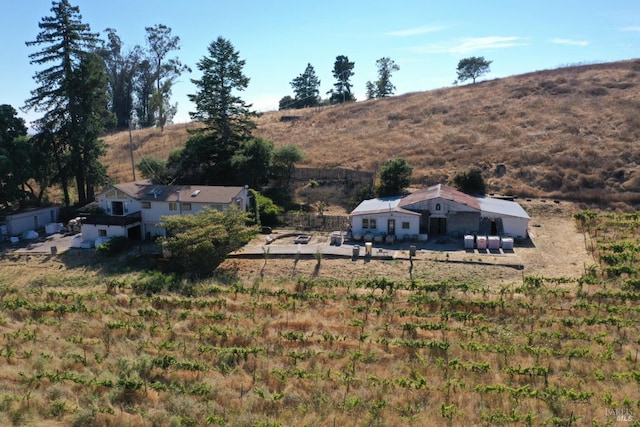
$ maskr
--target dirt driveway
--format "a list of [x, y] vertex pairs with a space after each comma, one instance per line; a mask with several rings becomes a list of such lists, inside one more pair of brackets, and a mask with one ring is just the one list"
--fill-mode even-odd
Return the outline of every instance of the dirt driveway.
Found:
[[[405, 280], [412, 277], [434, 282], [445, 280], [474, 280], [497, 285], [521, 282], [524, 275], [538, 275], [550, 278], [561, 277], [581, 277], [586, 267], [596, 263], [585, 247], [585, 236], [576, 229], [573, 215], [578, 209], [570, 203], [536, 200], [532, 201], [520, 201], [530, 217], [531, 244], [516, 246], [512, 254], [498, 255], [465, 251], [459, 244], [457, 251], [449, 247], [441, 251], [419, 251], [411, 267], [408, 254], [391, 259], [387, 257], [374, 257], [368, 260], [363, 257], [354, 260], [349, 256], [338, 256], [330, 255], [319, 257], [314, 253], [304, 256], [268, 254], [260, 252], [252, 257], [229, 258], [218, 268], [250, 284], [257, 279], [287, 279], [299, 277], [314, 277], [341, 280], [351, 280], [370, 277], [386, 277], [393, 280]], [[5, 244], [1, 247], [5, 250], [20, 253], [51, 254], [51, 248], [55, 246], [57, 253], [62, 253], [70, 247], [73, 237], [56, 234], [28, 242], [21, 242], [15, 245]], [[260, 247], [264, 246], [264, 235], [259, 235], [253, 243]], [[316, 240], [310, 243], [321, 243]]]
[[[531, 217], [530, 226], [531, 240], [529, 244], [516, 246], [512, 254], [500, 255], [465, 251], [460, 243], [455, 251], [449, 247], [442, 251], [419, 251], [412, 268], [407, 256], [390, 260], [374, 259], [367, 261], [361, 258], [355, 261], [350, 258], [325, 257], [318, 261], [318, 257], [279, 256], [271, 253], [251, 258], [232, 258], [224, 262], [220, 268], [231, 272], [243, 280], [251, 281], [258, 277], [277, 279], [296, 277], [320, 277], [341, 280], [351, 280], [359, 278], [382, 276], [392, 279], [408, 279], [410, 269], [413, 276], [431, 281], [448, 280], [476, 280], [499, 285], [505, 283], [521, 282], [523, 275], [538, 275], [550, 278], [559, 277], [582, 277], [586, 266], [596, 263], [586, 250], [584, 235], [576, 229], [573, 215], [578, 209], [572, 204], [563, 202], [557, 203], [547, 200], [519, 201]], [[252, 244], [264, 247], [264, 236], [259, 236]]]
[[41, 236], [37, 239], [31, 240], [21, 240], [17, 243], [12, 244], [7, 242], [2, 244], [2, 249], [9, 252], [22, 253], [52, 254], [53, 252], [58, 253], [64, 252], [70, 248], [73, 240], [73, 235], [55, 233], [50, 235]]

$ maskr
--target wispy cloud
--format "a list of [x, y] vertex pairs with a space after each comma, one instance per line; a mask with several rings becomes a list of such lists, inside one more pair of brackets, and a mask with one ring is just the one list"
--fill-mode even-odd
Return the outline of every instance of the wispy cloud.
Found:
[[404, 37], [413, 36], [430, 33], [441, 31], [445, 29], [446, 27], [442, 25], [426, 25], [422, 26], [408, 29], [398, 30], [385, 33], [385, 35], [397, 37]]
[[467, 38], [463, 38], [448, 42], [438, 43], [422, 46], [418, 46], [410, 49], [417, 53], [439, 53], [466, 54], [474, 51], [494, 49], [500, 49], [528, 45], [523, 38], [512, 36], [507, 37], [495, 36], [487, 36], [489, 37]]
[[588, 41], [580, 40], [576, 40], [557, 38], [555, 38], [550, 40], [551, 43], [556, 44], [561, 44], [575, 46], [588, 46], [589, 42]]
[[620, 31], [629, 32], [640, 32], [640, 26], [628, 26], [620, 29]]

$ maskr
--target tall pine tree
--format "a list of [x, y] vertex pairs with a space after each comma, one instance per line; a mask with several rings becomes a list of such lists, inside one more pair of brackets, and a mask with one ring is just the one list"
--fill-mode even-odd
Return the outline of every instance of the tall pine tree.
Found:
[[319, 105], [319, 89], [321, 81], [317, 76], [312, 65], [309, 63], [303, 73], [290, 82], [295, 95], [295, 108], [313, 107]]
[[[97, 136], [104, 126], [106, 103], [101, 105], [97, 98], [96, 92], [106, 93], [106, 86], [96, 87], [91, 85], [105, 83], [103, 67], [95, 67], [97, 58], [88, 52], [94, 51], [98, 41], [98, 35], [92, 32], [89, 25], [82, 22], [79, 8], [71, 5], [68, 0], [61, 0], [52, 2], [52, 16], [42, 18], [39, 24], [40, 32], [34, 41], [26, 42], [27, 46], [42, 46], [42, 50], [29, 55], [32, 64], [47, 66], [35, 73], [34, 79], [39, 86], [31, 92], [31, 96], [25, 103], [25, 108], [44, 113], [43, 117], [35, 122], [35, 127], [39, 132], [46, 133], [52, 162], [56, 165], [58, 180], [62, 185], [65, 205], [72, 203], [68, 187], [74, 179], [76, 183], [78, 203], [83, 204], [89, 201], [87, 195], [92, 193], [92, 186], [99, 180], [89, 168], [100, 168], [99, 159], [102, 152]], [[90, 123], [91, 130], [84, 128]]]
[[204, 126], [196, 130], [194, 135], [188, 140], [182, 153], [178, 169], [178, 175], [181, 180], [209, 184], [230, 184], [234, 178], [232, 158], [242, 143], [251, 137], [251, 132], [256, 126], [252, 119], [257, 114], [250, 110], [251, 105], [246, 104], [236, 93], [247, 88], [249, 80], [243, 73], [245, 61], [240, 59], [239, 54], [229, 40], [219, 37], [208, 46], [208, 56], [203, 57], [196, 66], [202, 73], [201, 79], [191, 79], [198, 91], [194, 94], [188, 96], [195, 105], [196, 111], [190, 113], [192, 119], [201, 122]]
[[369, 81], [366, 83], [367, 99], [376, 98], [382, 98], [390, 96], [394, 94], [396, 87], [392, 84], [391, 79], [393, 72], [400, 70], [400, 68], [390, 57], [382, 57], [375, 62], [378, 69], [378, 80], [374, 82]]
[[256, 116], [255, 112], [250, 111], [251, 105], [247, 104], [238, 96], [236, 92], [243, 91], [248, 87], [249, 79], [242, 73], [246, 61], [240, 59], [239, 52], [234, 50], [234, 46], [226, 39], [219, 37], [207, 47], [209, 56], [204, 57], [198, 62], [197, 67], [202, 73], [201, 79], [191, 79], [192, 83], [197, 86], [197, 94], [189, 95], [189, 99], [196, 105], [196, 111], [190, 113], [191, 118], [204, 124], [204, 130], [217, 134], [223, 144], [230, 144], [237, 143], [249, 137], [256, 126], [251, 118]]
[[353, 85], [350, 83], [350, 79], [354, 74], [353, 70], [355, 63], [350, 61], [348, 57], [340, 54], [336, 59], [334, 64], [333, 75], [336, 80], [334, 84], [334, 89], [333, 89], [327, 93], [330, 94], [330, 99], [331, 103], [341, 103], [355, 101], [355, 97], [351, 91]]

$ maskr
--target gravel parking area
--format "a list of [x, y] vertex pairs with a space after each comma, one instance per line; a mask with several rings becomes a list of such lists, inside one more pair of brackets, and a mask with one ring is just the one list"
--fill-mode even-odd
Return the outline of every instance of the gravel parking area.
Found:
[[37, 239], [31, 240], [21, 240], [17, 243], [3, 242], [1, 246], [4, 251], [19, 253], [44, 253], [46, 254], [61, 253], [70, 249], [74, 235], [55, 233], [50, 235], [41, 236]]

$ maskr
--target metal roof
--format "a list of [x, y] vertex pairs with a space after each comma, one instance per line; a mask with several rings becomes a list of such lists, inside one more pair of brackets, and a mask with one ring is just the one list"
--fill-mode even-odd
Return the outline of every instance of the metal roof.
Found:
[[477, 199], [480, 205], [481, 211], [484, 213], [489, 213], [498, 214], [502, 216], [508, 216], [529, 219], [531, 218], [521, 206], [521, 205], [514, 201], [488, 197], [478, 197]]
[[399, 202], [404, 198], [401, 196], [378, 198], [365, 200], [358, 205], [351, 213], [351, 215], [367, 214], [371, 214], [389, 212], [400, 212], [412, 215], [419, 215], [419, 213], [404, 209], [399, 206]]

